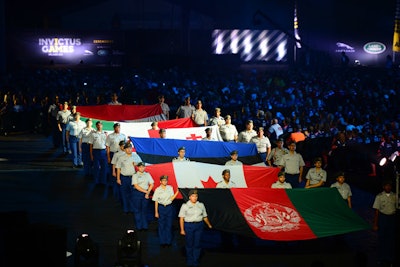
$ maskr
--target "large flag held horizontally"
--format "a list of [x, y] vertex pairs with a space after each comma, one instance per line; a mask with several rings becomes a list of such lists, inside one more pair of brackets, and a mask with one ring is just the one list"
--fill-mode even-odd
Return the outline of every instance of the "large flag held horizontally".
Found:
[[188, 162], [173, 162], [150, 165], [146, 167], [146, 172], [150, 173], [154, 180], [157, 182], [162, 175], [168, 175], [168, 182], [175, 190], [178, 188], [215, 188], [218, 182], [222, 181], [222, 171], [225, 169], [229, 169], [231, 174], [231, 181], [233, 181], [238, 188], [270, 188], [272, 184], [277, 180], [277, 175], [280, 169], [276, 167], [265, 167], [245, 165], [228, 166], [195, 162], [192, 161]]
[[[111, 120], [111, 121], [104, 120], [94, 117], [92, 119], [94, 124], [97, 121], [102, 121], [103, 125], [103, 130], [110, 132], [114, 131], [113, 127], [114, 123], [119, 122], [121, 125], [121, 132], [128, 136], [149, 137], [149, 133], [148, 132], [151, 128], [151, 122], [124, 122]], [[195, 127], [195, 124], [191, 118], [182, 118], [180, 119], [168, 120], [162, 121], [158, 121], [159, 128], [167, 129], [178, 128], [188, 128]], [[135, 128], [135, 132], [130, 135], [130, 133], [125, 131], [132, 128]], [[89, 117], [82, 117], [81, 120], [85, 121]]]
[[[212, 132], [211, 136], [217, 141], [223, 141], [221, 136], [217, 125], [205, 127], [196, 127], [174, 128], [168, 128], [167, 121], [162, 121], [165, 122], [160, 124], [166, 127], [158, 127], [165, 129], [166, 133], [166, 138], [172, 139], [191, 140], [202, 140], [202, 138], [206, 136], [206, 132], [204, 131], [208, 128], [212, 128]], [[121, 129], [127, 136], [136, 137], [147, 137], [159, 138], [159, 130], [151, 130], [151, 123], [145, 122], [134, 122], [128, 123], [120, 122]]]
[[400, 0], [397, 0], [396, 2], [395, 21], [394, 31], [393, 40], [393, 52], [400, 52]]
[[[199, 127], [195, 126], [193, 120], [190, 118], [184, 118], [180, 119], [168, 120], [158, 122], [159, 129], [165, 129], [167, 138], [171, 139], [194, 140], [203, 140], [201, 139], [207, 135], [205, 131], [208, 127], [212, 129], [211, 137], [216, 141], [223, 141], [221, 136], [217, 125], [204, 127]], [[119, 122], [121, 127], [121, 132], [127, 136], [134, 137], [159, 138], [159, 130], [151, 130], [151, 122]], [[102, 121], [103, 125], [103, 130], [109, 132], [114, 132], [113, 125], [118, 121]], [[82, 120], [84, 121], [87, 119], [83, 116]], [[100, 119], [94, 119], [95, 122]]]
[[[246, 188], [216, 189], [198, 189], [199, 200], [205, 204], [210, 221], [215, 229], [250, 237], [256, 237], [266, 240], [288, 241], [313, 239], [369, 229], [371, 226], [346, 205], [336, 188], [292, 189]], [[187, 201], [188, 189], [180, 189], [181, 193]]]
[[161, 107], [158, 103], [153, 105], [103, 105], [81, 106], [77, 106], [77, 111], [80, 112], [82, 117], [91, 118], [95, 118], [100, 120], [113, 121], [160, 121], [166, 119], [165, 115], [163, 115]]
[[171, 162], [173, 158], [178, 156], [178, 149], [181, 147], [185, 147], [186, 151], [186, 157], [193, 161], [223, 165], [230, 159], [230, 152], [234, 150], [238, 151], [239, 160], [248, 165], [258, 164], [263, 161], [258, 154], [257, 149], [255, 144], [222, 142], [184, 140], [152, 138], [138, 138], [130, 137], [130, 139], [133, 144], [137, 152], [145, 163], [152, 164]]

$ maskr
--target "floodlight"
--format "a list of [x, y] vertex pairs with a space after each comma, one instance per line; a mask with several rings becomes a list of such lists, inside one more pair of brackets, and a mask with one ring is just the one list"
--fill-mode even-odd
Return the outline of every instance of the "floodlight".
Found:
[[75, 267], [98, 267], [99, 265], [99, 257], [98, 248], [91, 238], [87, 233], [81, 233], [77, 238], [75, 246]]
[[389, 158], [384, 157], [379, 161], [379, 165], [382, 166], [384, 166], [388, 161], [389, 159], [392, 162], [394, 162], [397, 158], [399, 156], [399, 152], [397, 151], [396, 151], [392, 153]]
[[118, 265], [126, 267], [137, 267], [141, 266], [141, 244], [139, 240], [137, 240], [137, 236], [135, 230], [127, 230], [122, 237], [118, 242], [117, 253], [118, 261]]
[[385, 157], [384, 157], [380, 159], [379, 164], [380, 166], [384, 166], [387, 162], [387, 158]]
[[396, 152], [392, 153], [390, 157], [389, 156], [390, 161], [394, 162], [396, 159], [398, 155], [399, 157], [399, 152], [398, 151], [394, 151]]

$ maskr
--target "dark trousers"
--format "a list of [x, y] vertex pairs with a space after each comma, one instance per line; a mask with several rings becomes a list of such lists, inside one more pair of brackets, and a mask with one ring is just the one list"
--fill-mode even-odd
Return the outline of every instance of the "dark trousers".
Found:
[[170, 204], [166, 206], [159, 204], [158, 207], [159, 216], [158, 221], [158, 234], [160, 242], [160, 244], [171, 244], [172, 242], [172, 231], [173, 211], [173, 206], [174, 205]]
[[63, 152], [66, 153], [70, 151], [70, 146], [66, 139], [66, 124], [62, 124], [61, 122], [60, 126], [62, 130], [61, 132], [61, 136], [62, 142]]
[[60, 146], [61, 140], [61, 134], [58, 128], [58, 123], [56, 119], [55, 118], [51, 118], [51, 131], [53, 146], [54, 148], [58, 148]]
[[75, 136], [69, 136], [69, 141], [71, 150], [73, 165], [78, 166], [78, 165], [82, 165], [82, 155], [80, 150], [79, 149], [79, 138]]
[[266, 156], [267, 156], [266, 152], [261, 152], [263, 153], [258, 153], [261, 159], [264, 164], [268, 164], [266, 162]]
[[96, 184], [102, 184], [106, 185], [107, 183], [107, 175], [106, 177], [107, 171], [107, 165], [108, 167], [107, 161], [106, 150], [104, 149], [93, 149], [93, 159], [94, 159], [93, 163], [94, 167], [93, 171], [94, 179]]
[[148, 222], [147, 218], [148, 206], [150, 199], [146, 199], [144, 193], [137, 190], [133, 188], [132, 193], [133, 191], [134, 211], [135, 225], [137, 230], [147, 230], [148, 228]]
[[134, 212], [133, 194], [132, 177], [133, 176], [128, 176], [120, 175], [121, 182], [120, 189], [120, 194], [123, 210], [125, 213], [130, 212]]
[[378, 228], [378, 256], [377, 254], [378, 261], [385, 262], [389, 262], [393, 263], [395, 259], [395, 253], [396, 231], [396, 215], [386, 215], [382, 213], [379, 213]]
[[185, 222], [184, 225], [184, 229], [186, 234], [185, 237], [186, 260], [188, 266], [199, 266], [199, 263], [201, 251], [201, 237], [203, 232], [203, 228], [204, 226], [202, 222], [197, 223], [193, 223]]
[[90, 157], [90, 145], [87, 143], [82, 143], [82, 161], [84, 165], [84, 172], [86, 176], [92, 175], [93, 162]]
[[299, 178], [299, 174], [291, 174], [285, 173], [286, 181], [290, 183], [292, 186], [292, 188], [298, 188], [300, 187]]

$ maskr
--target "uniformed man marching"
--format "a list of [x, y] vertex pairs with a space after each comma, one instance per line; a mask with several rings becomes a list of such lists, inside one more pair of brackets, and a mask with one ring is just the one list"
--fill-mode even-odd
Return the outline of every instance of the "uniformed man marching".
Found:
[[172, 240], [172, 225], [174, 210], [172, 203], [175, 198], [178, 195], [179, 191], [174, 192], [172, 186], [168, 184], [168, 176], [163, 174], [160, 178], [160, 185], [155, 190], [152, 199], [155, 203], [155, 217], [158, 218], [158, 234], [161, 247], [167, 247], [171, 246]]
[[207, 216], [206, 208], [205, 208], [204, 204], [198, 201], [198, 190], [189, 190], [189, 200], [181, 206], [178, 216], [179, 217], [180, 233], [181, 235], [185, 236], [186, 260], [188, 266], [199, 266], [199, 262], [200, 258], [201, 250], [200, 242], [203, 231], [203, 220], [209, 228], [213, 228]]
[[124, 143], [124, 151], [125, 153], [121, 155], [118, 159], [116, 163], [116, 180], [120, 187], [120, 192], [122, 203], [123, 211], [126, 213], [134, 213], [133, 193], [132, 182], [132, 177], [135, 173], [135, 164], [134, 159], [132, 156], [132, 143]]
[[142, 162], [137, 163], [138, 171], [133, 175], [132, 180], [133, 190], [134, 210], [134, 214], [136, 229], [140, 231], [148, 231], [148, 223], [147, 219], [148, 207], [150, 199], [149, 196], [151, 191], [154, 186], [154, 181], [149, 172], [145, 172], [145, 164]]
[[94, 179], [96, 184], [102, 184], [107, 185], [107, 176], [106, 178], [107, 170], [107, 166], [106, 143], [106, 139], [107, 135], [102, 129], [103, 125], [101, 121], [96, 121], [96, 131], [91, 134], [89, 142], [90, 148], [90, 156], [93, 163], [94, 168], [93, 173]]

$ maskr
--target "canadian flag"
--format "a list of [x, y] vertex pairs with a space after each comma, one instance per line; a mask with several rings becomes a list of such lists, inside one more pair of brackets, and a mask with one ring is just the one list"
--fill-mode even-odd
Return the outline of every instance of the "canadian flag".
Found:
[[[261, 188], [270, 188], [272, 184], [277, 180], [277, 175], [280, 169], [275, 167], [243, 165], [233, 166], [228, 166], [204, 163], [196, 162], [172, 162], [170, 163], [153, 164], [146, 167], [146, 171], [150, 173], [154, 180], [157, 182], [162, 175], [166, 175], [169, 177], [168, 182], [175, 190], [178, 188], [215, 188], [218, 182], [222, 181], [222, 171], [229, 168], [231, 175], [231, 180], [235, 183], [237, 188], [250, 188], [254, 187]], [[155, 187], [158, 186], [156, 182]]]

